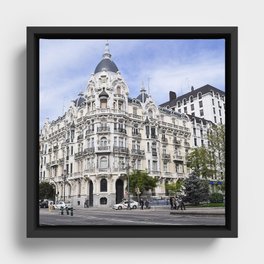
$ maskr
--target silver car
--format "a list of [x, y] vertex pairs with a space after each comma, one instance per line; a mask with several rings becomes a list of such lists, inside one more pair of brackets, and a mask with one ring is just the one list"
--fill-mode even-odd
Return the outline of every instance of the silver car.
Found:
[[[117, 210], [128, 209], [128, 201], [126, 200], [118, 204], [113, 205], [113, 209]], [[137, 209], [138, 207], [138, 202], [134, 201], [135, 200], [130, 200], [130, 209]]]

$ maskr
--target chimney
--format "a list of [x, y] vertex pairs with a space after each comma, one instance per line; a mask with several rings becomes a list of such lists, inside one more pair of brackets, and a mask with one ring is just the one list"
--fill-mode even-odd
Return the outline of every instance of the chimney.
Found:
[[191, 86], [191, 91], [194, 91], [194, 86]]
[[169, 93], [169, 100], [171, 101], [175, 99], [177, 98], [175, 97], [177, 97], [175, 92], [171, 91]]

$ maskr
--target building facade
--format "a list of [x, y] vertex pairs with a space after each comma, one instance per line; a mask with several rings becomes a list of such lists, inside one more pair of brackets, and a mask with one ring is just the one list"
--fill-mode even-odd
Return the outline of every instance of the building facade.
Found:
[[106, 44], [105, 51], [101, 60], [89, 80], [86, 88], [71, 105], [64, 115], [53, 121], [46, 121], [40, 132], [40, 145], [39, 178], [40, 182], [48, 182], [54, 185], [56, 189], [56, 199], [63, 199], [70, 200], [74, 206], [83, 206], [87, 200], [89, 206], [104, 207], [109, 207], [127, 197], [127, 174], [133, 170], [143, 170], [148, 172], [151, 177], [157, 177], [159, 185], [150, 193], [162, 196], [166, 195], [165, 183], [176, 181], [189, 175], [189, 171], [186, 165], [186, 156], [193, 145], [193, 127], [189, 114], [181, 113], [156, 105], [143, 86], [137, 98], [130, 98], [128, 86], [111, 57], [108, 44]]
[[175, 92], [171, 91], [169, 95], [169, 101], [166, 102], [160, 105], [163, 107], [166, 107], [180, 113], [185, 113], [194, 116], [198, 117], [203, 118], [212, 122], [215, 124], [225, 124], [225, 93], [222, 91], [208, 84], [204, 86], [196, 89], [192, 87], [190, 92], [177, 97]]

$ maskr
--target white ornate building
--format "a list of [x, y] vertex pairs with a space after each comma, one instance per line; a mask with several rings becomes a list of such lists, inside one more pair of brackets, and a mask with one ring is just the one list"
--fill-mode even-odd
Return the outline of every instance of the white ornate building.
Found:
[[129, 88], [111, 57], [108, 44], [107, 44], [102, 58], [88, 82], [85, 92], [80, 94], [78, 98], [74, 101], [65, 114], [52, 122], [46, 121], [40, 132], [40, 159], [39, 178], [40, 182], [45, 181], [52, 183], [56, 189], [57, 199], [63, 199], [70, 200], [74, 206], [83, 206], [87, 199], [90, 206], [104, 206], [109, 207], [127, 197], [127, 173], [133, 169], [147, 170], [150, 176], [159, 178], [159, 185], [151, 194], [166, 196], [165, 182], [174, 181], [189, 174], [186, 164], [186, 155], [193, 144], [193, 130], [190, 116], [157, 106], [142, 86], [139, 96], [133, 99], [129, 97]]

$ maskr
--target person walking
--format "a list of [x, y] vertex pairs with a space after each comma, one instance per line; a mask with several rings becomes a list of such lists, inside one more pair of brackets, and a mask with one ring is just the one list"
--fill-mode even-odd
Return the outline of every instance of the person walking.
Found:
[[146, 209], [149, 209], [149, 203], [148, 198], [145, 202]]
[[183, 201], [182, 197], [179, 197], [179, 206], [181, 210], [185, 210], [185, 205]]
[[173, 197], [171, 196], [169, 200], [170, 200], [171, 211], [173, 208]]
[[141, 210], [143, 210], [144, 204], [144, 202], [142, 198], [141, 197], [140, 202]]

